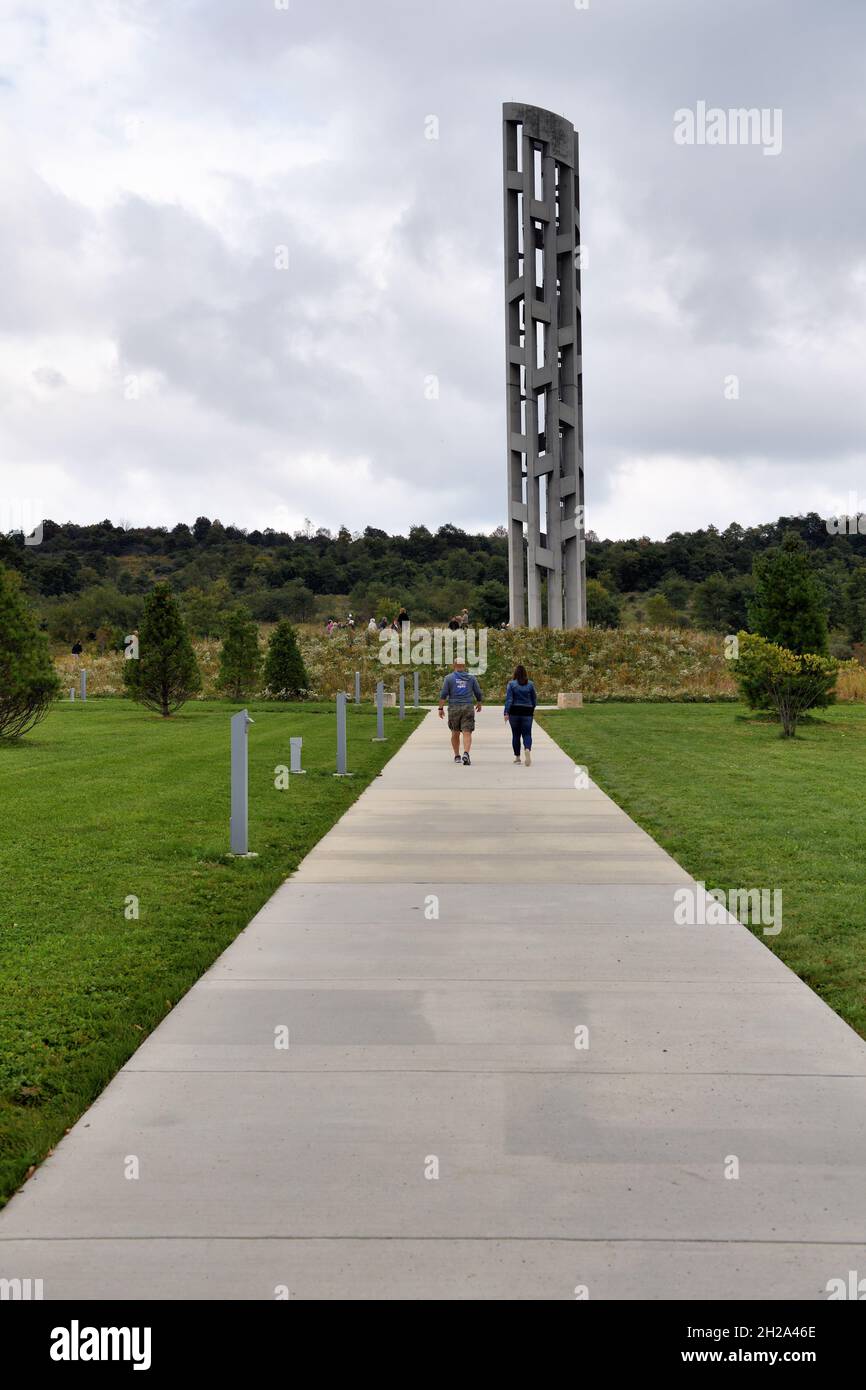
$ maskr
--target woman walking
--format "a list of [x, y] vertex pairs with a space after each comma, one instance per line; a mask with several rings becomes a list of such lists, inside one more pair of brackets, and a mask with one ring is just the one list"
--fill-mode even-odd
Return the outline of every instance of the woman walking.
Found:
[[536, 690], [523, 665], [518, 665], [506, 689], [504, 712], [504, 718], [510, 723], [515, 765], [520, 763], [521, 743], [522, 739], [526, 767], [531, 765], [532, 727], [534, 712], [537, 702]]

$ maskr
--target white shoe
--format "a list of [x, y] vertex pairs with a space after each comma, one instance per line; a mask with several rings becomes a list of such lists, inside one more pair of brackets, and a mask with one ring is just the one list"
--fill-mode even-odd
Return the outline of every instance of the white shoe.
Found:
[[520, 757], [518, 756], [513, 759], [514, 766], [515, 765], [520, 765], [521, 761]]
[[525, 752], [525, 765], [530, 767], [531, 763], [531, 754], [530, 750], [526, 749]]

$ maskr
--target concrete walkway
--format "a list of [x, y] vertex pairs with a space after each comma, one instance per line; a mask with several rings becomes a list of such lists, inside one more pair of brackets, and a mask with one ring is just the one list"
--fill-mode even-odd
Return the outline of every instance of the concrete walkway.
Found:
[[[692, 880], [597, 787], [576, 788], [572, 762], [538, 729], [533, 767], [514, 766], [498, 709], [480, 717], [472, 768], [452, 764], [446, 733], [432, 712], [386, 769], [142, 1047], [0, 1217], [0, 1277], [43, 1278], [46, 1298], [272, 1298], [282, 1288], [293, 1298], [574, 1298], [578, 1286], [596, 1298], [824, 1298], [828, 1280], [866, 1272], [866, 1045], [743, 926], [674, 926], [673, 894]], [[589, 1047], [575, 1047], [575, 1030], [588, 1029]]]

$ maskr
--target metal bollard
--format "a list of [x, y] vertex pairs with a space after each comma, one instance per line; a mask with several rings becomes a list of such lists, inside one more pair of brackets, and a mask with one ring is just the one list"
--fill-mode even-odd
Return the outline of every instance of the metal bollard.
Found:
[[230, 847], [232, 855], [240, 857], [258, 857], [248, 851], [248, 760], [247, 731], [248, 725], [254, 722], [245, 709], [231, 717], [231, 798]]
[[75, 689], [73, 686], [70, 690], [69, 695], [70, 701], [74, 702], [75, 698]]
[[376, 685], [377, 736], [372, 740], [375, 742], [382, 742], [386, 741], [384, 733], [384, 683], [380, 680]]
[[86, 669], [82, 668], [80, 674], [80, 693], [82, 701], [86, 701], [87, 695], [87, 674]]
[[413, 674], [413, 703], [416, 708], [420, 706], [420, 679], [419, 672], [416, 670]]
[[351, 776], [347, 769], [346, 705], [347, 697], [344, 692], [339, 692], [336, 697], [337, 731], [337, 769], [335, 775], [339, 777]]
[[356, 705], [361, 703], [361, 673], [356, 670], [354, 677], [354, 698]]
[[302, 756], [302, 737], [290, 737], [290, 774], [305, 775], [305, 773], [301, 766]]
[[405, 718], [405, 676], [401, 675], [399, 678], [399, 717], [401, 720]]

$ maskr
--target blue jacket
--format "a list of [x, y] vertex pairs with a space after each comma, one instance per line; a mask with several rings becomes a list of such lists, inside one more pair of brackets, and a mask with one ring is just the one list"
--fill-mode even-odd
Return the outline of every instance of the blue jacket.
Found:
[[508, 683], [506, 690], [504, 709], [504, 713], [517, 712], [529, 713], [534, 711], [537, 703], [537, 695], [533, 682], [529, 681], [524, 685], [519, 684], [516, 680], [512, 679]]
[[445, 677], [440, 696], [441, 701], [447, 700], [449, 705], [482, 703], [482, 692], [477, 679], [472, 673], [465, 671], [453, 671]]

